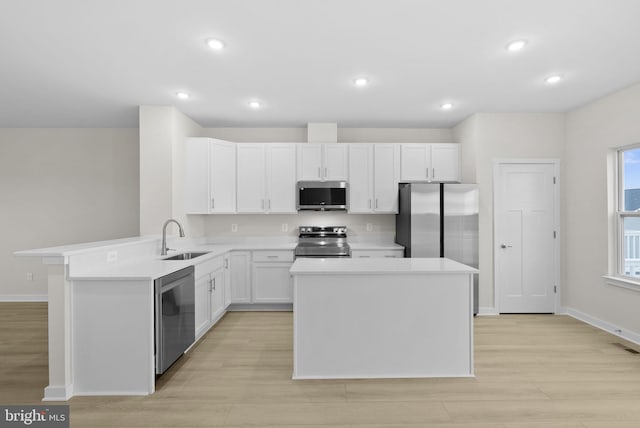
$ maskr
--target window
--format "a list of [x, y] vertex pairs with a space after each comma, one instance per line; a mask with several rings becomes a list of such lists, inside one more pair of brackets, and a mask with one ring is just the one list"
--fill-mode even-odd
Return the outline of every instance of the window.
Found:
[[629, 277], [640, 281], [640, 145], [618, 150], [618, 198], [617, 215], [618, 247], [618, 275]]

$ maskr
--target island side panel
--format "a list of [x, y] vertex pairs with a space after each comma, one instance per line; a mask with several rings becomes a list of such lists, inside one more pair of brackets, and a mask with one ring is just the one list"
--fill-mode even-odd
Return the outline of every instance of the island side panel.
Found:
[[74, 281], [73, 286], [73, 337], [74, 395], [144, 395], [153, 393], [155, 386], [154, 333], [154, 302], [153, 281]]
[[460, 377], [473, 375], [472, 342], [472, 311], [471, 276], [466, 273], [430, 274], [376, 275], [356, 274], [330, 275], [296, 274], [294, 285], [294, 378], [392, 378], [415, 377]]

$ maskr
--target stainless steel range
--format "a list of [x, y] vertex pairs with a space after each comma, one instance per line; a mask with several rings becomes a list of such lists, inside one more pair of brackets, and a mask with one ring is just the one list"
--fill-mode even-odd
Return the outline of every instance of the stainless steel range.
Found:
[[347, 257], [351, 257], [351, 251], [347, 241], [346, 226], [301, 226], [299, 229], [299, 237], [298, 244], [295, 249], [295, 255], [297, 258], [304, 257], [319, 257], [324, 258]]

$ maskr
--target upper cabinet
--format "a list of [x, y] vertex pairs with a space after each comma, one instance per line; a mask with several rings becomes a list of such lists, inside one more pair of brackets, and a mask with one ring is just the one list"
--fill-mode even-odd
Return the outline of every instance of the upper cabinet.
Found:
[[237, 213], [296, 213], [295, 198], [296, 172], [296, 145], [288, 143], [239, 143], [237, 147]]
[[349, 213], [397, 213], [398, 207], [398, 186], [400, 167], [400, 144], [359, 144], [349, 144]]
[[298, 181], [313, 181], [344, 180], [348, 180], [348, 148], [347, 144], [330, 143], [302, 143], [297, 145], [297, 177]]
[[210, 138], [188, 138], [186, 143], [185, 156], [185, 212], [189, 214], [236, 213], [236, 194], [235, 190], [236, 172], [236, 144]]
[[401, 144], [401, 172], [400, 181], [422, 181], [445, 182], [458, 182], [461, 180], [460, 169], [460, 161], [459, 144]]

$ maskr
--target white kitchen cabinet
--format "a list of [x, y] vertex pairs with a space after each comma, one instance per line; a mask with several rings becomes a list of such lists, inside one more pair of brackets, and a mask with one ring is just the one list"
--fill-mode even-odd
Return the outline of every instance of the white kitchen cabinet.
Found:
[[239, 144], [237, 148], [237, 213], [296, 213], [295, 198], [296, 172], [296, 144], [265, 143]]
[[460, 181], [460, 173], [459, 144], [452, 144], [445, 143], [441, 144], [401, 144], [401, 174], [400, 181], [423, 181], [446, 182], [456, 182]]
[[293, 251], [288, 250], [284, 251], [253, 251], [252, 280], [253, 303], [293, 303], [293, 282], [291, 277], [289, 271], [293, 262]]
[[349, 213], [397, 213], [398, 207], [398, 186], [400, 166], [400, 144], [349, 144]]
[[431, 144], [431, 151], [432, 181], [453, 182], [460, 182], [461, 180], [459, 144]]
[[395, 249], [393, 250], [352, 250], [351, 257], [354, 258], [404, 258], [404, 249]]
[[231, 303], [251, 303], [251, 292], [250, 261], [251, 253], [247, 251], [232, 251], [229, 256], [229, 267], [231, 288], [230, 299]]
[[210, 327], [216, 323], [225, 312], [224, 299], [224, 288], [225, 274], [223, 257], [217, 257], [195, 265], [194, 271], [195, 283], [195, 333], [196, 339], [202, 336]]
[[185, 213], [193, 214], [236, 213], [236, 193], [235, 189], [236, 175], [236, 144], [210, 138], [187, 138], [185, 152]]
[[330, 143], [303, 143], [297, 145], [297, 175], [298, 181], [307, 181], [348, 180], [348, 148], [346, 144]]
[[224, 305], [225, 309], [230, 305], [231, 301], [231, 284], [230, 261], [230, 256], [228, 253], [224, 255], [223, 262], [223, 267], [225, 271], [224, 280], [224, 290], [225, 290], [224, 294], [225, 298], [224, 301]]

